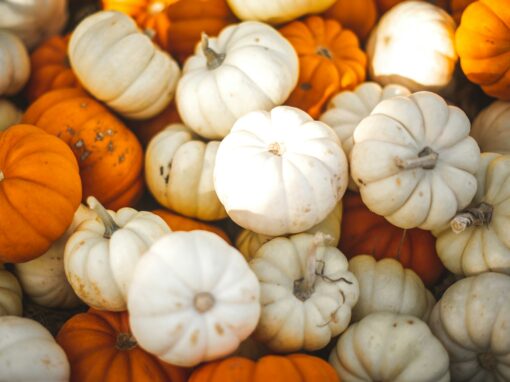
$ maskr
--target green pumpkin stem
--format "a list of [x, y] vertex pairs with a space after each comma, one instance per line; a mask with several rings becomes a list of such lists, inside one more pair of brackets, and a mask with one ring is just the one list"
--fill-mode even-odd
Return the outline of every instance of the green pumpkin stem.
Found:
[[95, 211], [102, 221], [104, 225], [105, 229], [103, 237], [108, 239], [112, 236], [114, 232], [121, 228], [117, 224], [112, 217], [98, 200], [92, 196], [87, 197], [87, 203], [90, 208]]
[[202, 33], [201, 40], [201, 45], [203, 53], [206, 58], [207, 62], [207, 67], [209, 70], [213, 70], [217, 68], [222, 64], [225, 59], [226, 55], [223, 53], [218, 53], [209, 47], [209, 41], [208, 36], [204, 33]]

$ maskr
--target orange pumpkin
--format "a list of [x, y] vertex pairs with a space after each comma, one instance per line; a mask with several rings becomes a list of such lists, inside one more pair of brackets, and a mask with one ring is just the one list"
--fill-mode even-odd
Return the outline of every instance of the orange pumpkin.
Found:
[[386, 12], [396, 5], [407, 0], [374, 0], [376, 1], [380, 16]]
[[278, 356], [274, 355], [266, 356], [255, 362], [246, 358], [238, 357], [233, 357], [205, 364], [192, 373], [189, 382], [289, 382], [341, 382], [332, 366], [325, 361], [316, 357], [303, 354], [292, 354], [285, 356]]
[[81, 184], [76, 160], [72, 152], [62, 141], [34, 126], [28, 125], [15, 125], [0, 133], [0, 262], [9, 262], [16, 263], [31, 260], [43, 254], [66, 230], [71, 223], [81, 199]]
[[29, 81], [26, 87], [26, 95], [28, 100], [32, 102], [43, 94], [51, 90], [65, 88], [77, 88], [82, 87], [74, 74], [67, 59], [67, 49], [69, 40], [69, 36], [64, 37], [56, 35], [50, 38], [40, 45], [30, 56], [31, 68], [31, 73]]
[[388, 258], [395, 258], [406, 268], [410, 268], [418, 274], [426, 285], [433, 286], [443, 273], [444, 268], [435, 250], [435, 238], [430, 232], [418, 229], [404, 230], [394, 226], [381, 216], [372, 212], [364, 205], [360, 196], [354, 193], [347, 193], [342, 200], [344, 204], [341, 239], [338, 248], [349, 258], [361, 254], [370, 254], [377, 259]]
[[337, 0], [334, 5], [325, 12], [323, 17], [335, 19], [346, 28], [355, 32], [361, 41], [365, 41], [369, 34], [377, 22], [378, 16], [377, 6], [374, 0]]
[[182, 231], [203, 230], [215, 233], [224, 239], [228, 243], [231, 245], [233, 244], [227, 234], [221, 229], [213, 225], [208, 224], [189, 218], [178, 215], [166, 210], [159, 209], [151, 211], [155, 214], [159, 216], [165, 221], [172, 231]]
[[65, 352], [69, 360], [71, 369], [71, 382], [186, 382], [186, 370], [163, 362], [140, 348], [130, 333], [128, 312], [116, 313], [90, 309], [87, 313], [77, 314], [65, 323], [57, 335], [57, 341]]
[[485, 93], [505, 101], [510, 101], [510, 0], [480, 0], [472, 3], [465, 10], [462, 16], [460, 25], [456, 32], [456, 48], [460, 58], [461, 68], [469, 80], [481, 86]]
[[326, 19], [316, 16], [311, 16], [302, 21], [295, 21], [280, 29], [281, 34], [290, 41], [298, 54], [300, 66], [299, 83], [285, 104], [297, 107], [308, 112], [312, 117], [317, 118], [320, 114], [323, 107], [330, 97], [340, 91], [352, 89], [365, 80], [367, 60], [365, 53], [360, 49], [358, 39], [352, 31], [343, 28], [341, 24], [334, 20]]
[[143, 155], [142, 148], [135, 135], [107, 109], [103, 105], [86, 95], [82, 90], [69, 88], [51, 91], [38, 98], [27, 110], [23, 118], [24, 122], [31, 123], [60, 138], [70, 146], [78, 160], [82, 181], [84, 201], [88, 196], [94, 196], [106, 207], [113, 210], [132, 205], [139, 199], [143, 190], [142, 165]]

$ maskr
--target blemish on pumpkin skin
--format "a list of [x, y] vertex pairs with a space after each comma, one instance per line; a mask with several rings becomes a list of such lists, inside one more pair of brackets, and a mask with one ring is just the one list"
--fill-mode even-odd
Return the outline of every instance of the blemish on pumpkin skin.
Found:
[[101, 132], [99, 132], [96, 134], [95, 141], [102, 141], [104, 138], [104, 134]]
[[123, 162], [125, 159], [125, 154], [123, 154], [119, 156], [118, 159], [119, 164]]
[[163, 166], [160, 166], [159, 168], [160, 176], [163, 176], [164, 170]]
[[224, 330], [221, 326], [220, 324], [216, 323], [214, 327], [219, 336], [223, 335], [224, 331]]
[[407, 320], [407, 322], [409, 325], [413, 325], [414, 323], [414, 321], [412, 320]]
[[113, 142], [111, 141], [110, 141], [107, 146], [108, 153], [109, 152], [113, 152], [114, 150]]
[[89, 106], [88, 105], [86, 102], [83, 102], [79, 104], [80, 108], [85, 109]]
[[84, 141], [81, 139], [77, 141], [74, 145], [76, 148], [80, 148], [84, 146]]
[[198, 340], [199, 331], [197, 330], [195, 330], [192, 334], [190, 338], [190, 342], [192, 346], [195, 346], [197, 344]]
[[312, 87], [310, 83], [308, 83], [304, 82], [306, 83], [301, 83], [299, 86], [301, 90], [307, 91], [312, 89]]
[[400, 186], [401, 184], [401, 179], [400, 178], [396, 178], [396, 180], [395, 181], [397, 186]]
[[167, 174], [164, 178], [165, 184], [168, 185], [169, 181], [169, 174]]
[[362, 179], [360, 178], [356, 179], [359, 181], [357, 182], [364, 186], [365, 185], [366, 185]]
[[391, 43], [392, 37], [390, 36], [386, 36], [383, 38], [383, 42], [385, 45], [389, 45]]
[[91, 152], [87, 150], [85, 150], [80, 156], [80, 161], [84, 161], [90, 156]]

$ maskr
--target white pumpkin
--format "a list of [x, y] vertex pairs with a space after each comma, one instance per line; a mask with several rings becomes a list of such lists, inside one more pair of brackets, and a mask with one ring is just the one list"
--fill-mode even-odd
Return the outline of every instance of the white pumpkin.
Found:
[[490, 105], [479, 113], [473, 122], [470, 134], [477, 142], [483, 152], [491, 152], [505, 154], [510, 154], [510, 102], [496, 101]]
[[281, 0], [277, 1], [271, 0], [227, 0], [230, 7], [237, 17], [242, 20], [258, 20], [273, 24], [281, 23], [289, 21], [310, 13], [319, 13], [324, 11], [335, 3], [336, 0]]
[[[0, 96], [5, 95], [13, 95], [19, 92], [28, 80], [30, 73], [30, 62], [27, 50], [20, 39], [15, 35], [0, 29]], [[0, 13], [2, 5], [0, 2]]]
[[6, 99], [0, 99], [0, 131], [4, 130], [11, 126], [20, 122], [22, 117], [22, 111], [17, 108], [14, 104]]
[[207, 221], [223, 219], [227, 216], [226, 211], [216, 195], [213, 180], [213, 171], [219, 142], [213, 141], [206, 143], [201, 140], [190, 130], [182, 124], [174, 124], [167, 127], [152, 138], [146, 150], [145, 157], [145, 176], [149, 190], [160, 204], [183, 215]]
[[68, 18], [67, 9], [68, 7], [67, 0], [4, 0], [0, 2], [0, 30], [6, 30], [18, 36], [30, 50], [35, 47], [41, 42], [53, 35], [60, 33], [66, 24]]
[[258, 22], [244, 22], [239, 24], [231, 25], [223, 29], [217, 38], [208, 38], [204, 35], [201, 44], [197, 45], [195, 55], [189, 58], [184, 65], [182, 77], [177, 87], [176, 104], [183, 123], [200, 135], [209, 139], [220, 139], [227, 135], [237, 119], [249, 112], [259, 110], [270, 110], [284, 102], [297, 84], [299, 72], [299, 64], [296, 52], [290, 43], [277, 31], [268, 25]]
[[376, 381], [399, 382], [450, 382], [448, 354], [439, 341], [434, 337], [426, 323], [413, 316], [384, 312], [370, 314], [360, 321], [351, 325], [347, 331], [341, 335], [328, 360], [336, 370], [342, 382], [365, 382]]
[[49, 250], [39, 257], [33, 260], [23, 263], [14, 264], [15, 271], [26, 295], [39, 305], [46, 307], [67, 309], [75, 307], [82, 303], [76, 295], [73, 289], [67, 280], [64, 267], [64, 252], [65, 246], [70, 237], [81, 223], [86, 220], [96, 218], [96, 213], [83, 205], [81, 203], [75, 214], [72, 222], [62, 237], [52, 244]]
[[384, 85], [394, 83], [404, 85], [412, 91], [427, 90], [438, 90], [446, 86], [452, 78], [458, 56], [455, 50], [454, 38], [456, 25], [452, 17], [441, 8], [423, 1], [405, 1], [395, 6], [384, 15], [371, 33], [366, 47], [369, 63], [369, 71], [372, 79]]
[[[320, 232], [332, 238], [328, 244], [331, 246], [337, 246], [340, 240], [342, 219], [342, 204], [340, 201], [333, 210], [323, 221], [307, 230], [306, 233], [314, 234]], [[245, 229], [243, 229], [236, 238], [236, 247], [243, 255], [248, 262], [254, 257], [257, 250], [265, 243], [273, 239], [275, 237], [256, 233]]]
[[288, 238], [278, 237], [263, 245], [250, 262], [250, 266], [257, 276], [261, 284], [261, 299], [262, 311], [260, 321], [254, 334], [255, 338], [276, 352], [293, 352], [303, 349], [311, 351], [325, 347], [331, 339], [345, 330], [349, 324], [351, 317], [351, 310], [358, 300], [359, 293], [358, 282], [352, 273], [348, 271], [348, 260], [337, 248], [326, 244], [327, 238], [321, 232], [314, 235], [308, 234], [294, 235]]
[[166, 362], [181, 366], [193, 366], [203, 361], [207, 361], [222, 357], [234, 351], [254, 330], [260, 315], [259, 292], [260, 287], [257, 279], [240, 253], [215, 234], [199, 230], [188, 232], [174, 232], [165, 236], [153, 244], [137, 265], [129, 291], [128, 304], [132, 333], [141, 347]]
[[370, 210], [385, 217], [390, 223], [402, 228], [412, 228], [417, 227], [429, 230], [439, 228], [448, 222], [458, 210], [465, 208], [471, 201], [476, 192], [477, 183], [474, 175], [478, 169], [480, 160], [480, 151], [474, 139], [469, 136], [470, 123], [464, 112], [456, 107], [450, 106], [439, 96], [430, 92], [419, 92], [406, 96], [401, 96], [386, 100], [378, 104], [369, 116], [362, 120], [355, 130], [353, 135], [355, 143], [351, 152], [351, 175], [359, 188], [363, 201]]
[[149, 247], [158, 239], [171, 231], [166, 223], [158, 216], [150, 212], [140, 211], [127, 207], [114, 212], [105, 210], [94, 197], [88, 197], [87, 204], [99, 215], [94, 219], [85, 220], [70, 237], [65, 245], [64, 260], [65, 274], [71, 286], [80, 299], [90, 306], [96, 309], [112, 311], [122, 311], [126, 310], [127, 291], [137, 262]]
[[449, 353], [452, 381], [488, 381], [501, 382], [510, 380], [510, 276], [489, 272], [459, 280], [449, 288], [435, 306], [428, 321], [433, 333], [442, 343]]
[[154, 116], [163, 110], [172, 101], [180, 72], [178, 65], [168, 54], [157, 47], [148, 36], [138, 29], [134, 20], [123, 13], [112, 11], [101, 11], [85, 18], [76, 28], [72, 34], [69, 44], [68, 53], [71, 67], [83, 86], [95, 97], [126, 118], [145, 119]]
[[36, 321], [30, 319], [13, 316], [2, 316], [0, 320], [0, 382], [68, 382], [70, 377], [70, 367], [66, 355], [63, 350], [55, 341], [49, 331]]
[[468, 208], [458, 213], [449, 224], [433, 232], [436, 237], [436, 250], [441, 260], [447, 269], [453, 273], [467, 276], [490, 271], [506, 273], [510, 275], [510, 217], [507, 212], [510, 208], [510, 155], [503, 155], [492, 153], [482, 153], [481, 165], [477, 175], [478, 185], [475, 197]]
[[[402, 85], [391, 84], [383, 87], [374, 82], [366, 82], [359, 85], [352, 91], [344, 91], [339, 93], [330, 100], [327, 111], [320, 116], [320, 120], [333, 128], [340, 140], [345, 153], [348, 159], [354, 143], [353, 137], [353, 133], [357, 125], [366, 117], [370, 114], [377, 104], [383, 100], [402, 95], [409, 95], [410, 91]], [[348, 186], [351, 191], [357, 191], [357, 187], [351, 178]]]
[[285, 106], [273, 108], [271, 112], [261, 111], [249, 113], [238, 120], [231, 132], [220, 144], [217, 154], [214, 172], [214, 185], [217, 194], [231, 219], [242, 227], [261, 234], [276, 236], [306, 231], [323, 220], [334, 208], [345, 192], [348, 179], [347, 161], [335, 132], [322, 122], [315, 121], [306, 113], [296, 108]]
[[380, 312], [387, 312], [414, 316], [426, 321], [436, 301], [430, 291], [426, 289], [421, 279], [413, 270], [404, 268], [400, 263], [394, 259], [388, 258], [377, 261], [374, 257], [367, 255], [359, 255], [349, 259], [349, 269], [357, 279], [359, 284], [360, 294], [358, 301], [352, 311], [352, 322], [356, 322], [373, 313]]
[[[22, 316], [22, 290], [20, 284], [14, 275], [8, 271], [4, 269], [3, 265], [0, 264], [0, 316]], [[2, 380], [0, 371], [0, 381]]]

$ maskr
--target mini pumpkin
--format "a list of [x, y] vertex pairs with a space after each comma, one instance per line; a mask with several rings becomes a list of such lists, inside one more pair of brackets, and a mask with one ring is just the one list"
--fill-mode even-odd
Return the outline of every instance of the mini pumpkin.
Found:
[[340, 91], [353, 89], [365, 79], [366, 65], [366, 56], [360, 48], [358, 39], [352, 31], [344, 28], [337, 21], [316, 16], [311, 16], [302, 21], [295, 21], [280, 29], [280, 33], [291, 42], [298, 55], [300, 70], [298, 84], [286, 102], [287, 105], [297, 107], [309, 113], [313, 118], [317, 118], [321, 112], [323, 107], [332, 95]]
[[11, 102], [9, 100], [0, 98], [0, 131], [2, 131], [13, 125], [17, 124], [21, 121], [23, 112], [20, 110]]
[[148, 188], [159, 204], [183, 215], [208, 221], [224, 219], [227, 215], [214, 190], [213, 172], [219, 141], [211, 141], [206, 143], [199, 139], [192, 131], [182, 124], [170, 125], [153, 137], [147, 148], [145, 155], [145, 177]]
[[378, 16], [377, 4], [375, 0], [359, 0], [355, 1], [349, 0], [338, 0], [324, 13], [324, 17], [334, 19], [340, 22], [344, 27], [353, 31], [361, 41], [365, 41], [371, 31], [377, 22]]
[[144, 351], [138, 344], [132, 335], [129, 325], [129, 318], [127, 312], [119, 313], [98, 311], [91, 309], [87, 312], [75, 315], [63, 325], [57, 336], [57, 341], [64, 350], [70, 362], [71, 374], [70, 382], [115, 382], [119, 381], [128, 382], [185, 382], [187, 373], [184, 369], [159, 361], [156, 357]]
[[22, 300], [23, 292], [19, 283], [15, 276], [3, 268], [5, 267], [0, 263], [0, 316], [22, 316]]
[[177, 107], [184, 124], [201, 136], [210, 139], [218, 139], [226, 136], [238, 118], [249, 112], [260, 110], [269, 110], [285, 101], [297, 84], [299, 71], [299, 62], [294, 48], [281, 34], [269, 25], [252, 21], [228, 26], [222, 30], [218, 37], [209, 39], [205, 34], [196, 49], [195, 54], [186, 61], [183, 70], [183, 75], [178, 85], [176, 99]]
[[28, 80], [30, 73], [30, 65], [28, 53], [21, 40], [15, 35], [0, 29], [0, 96], [7, 95], [13, 95], [19, 92]]
[[302, 232], [321, 222], [334, 208], [345, 192], [348, 178], [346, 157], [333, 130], [323, 123], [315, 121], [306, 113], [296, 108], [282, 106], [273, 109], [269, 112], [261, 111], [249, 113], [238, 120], [231, 132], [220, 144], [217, 154], [214, 172], [214, 184], [217, 195], [232, 220], [242, 227], [261, 234], [273, 236]]
[[31, 260], [43, 254], [65, 231], [70, 224], [81, 199], [81, 183], [76, 160], [72, 152], [64, 142], [32, 125], [15, 125], [0, 133], [0, 216], [4, 217], [0, 221], [0, 261], [16, 263]]
[[353, 133], [354, 144], [351, 154], [351, 175], [359, 188], [364, 203], [374, 212], [385, 217], [391, 223], [402, 228], [436, 229], [444, 225], [460, 210], [464, 208], [470, 203], [476, 192], [476, 179], [474, 175], [478, 169], [480, 161], [480, 150], [474, 139], [469, 136], [470, 122], [464, 112], [459, 108], [447, 105], [441, 97], [431, 92], [420, 92], [405, 96], [396, 97], [380, 102], [368, 117], [362, 120]]
[[[180, 72], [178, 65], [169, 55], [156, 47], [149, 38], [138, 29], [133, 19], [123, 13], [112, 11], [101, 11], [85, 18], [74, 30], [69, 43], [68, 53], [71, 66], [82, 85], [94, 96], [125, 117], [136, 119], [145, 119], [156, 115], [164, 109], [172, 100]], [[128, 60], [130, 65], [123, 65]], [[131, 52], [138, 52], [134, 56]]]
[[[182, 366], [191, 366], [227, 355], [234, 351], [242, 340], [246, 339], [254, 330], [260, 316], [259, 291], [260, 286], [257, 279], [240, 253], [215, 234], [205, 231], [193, 231], [189, 232], [172, 232], [154, 243], [139, 262], [135, 270], [128, 298], [128, 309], [130, 313], [130, 326], [134, 336], [142, 348], [166, 362]], [[162, 336], [162, 332], [170, 334]]]
[[262, 342], [275, 352], [291, 352], [303, 349], [311, 351], [325, 347], [331, 339], [345, 330], [349, 324], [351, 317], [351, 310], [358, 300], [359, 292], [358, 282], [353, 274], [349, 272], [347, 259], [338, 249], [327, 245], [327, 237], [320, 233], [314, 235], [308, 234], [294, 235], [288, 238], [278, 237], [262, 245], [250, 262], [250, 266], [257, 276], [261, 284], [261, 296], [260, 301], [262, 308], [261, 317], [254, 335], [256, 339]]
[[510, 120], [510, 102], [495, 101], [479, 113], [473, 123], [470, 134], [477, 142], [482, 152], [490, 152], [504, 154], [510, 154], [510, 127], [508, 123]]

